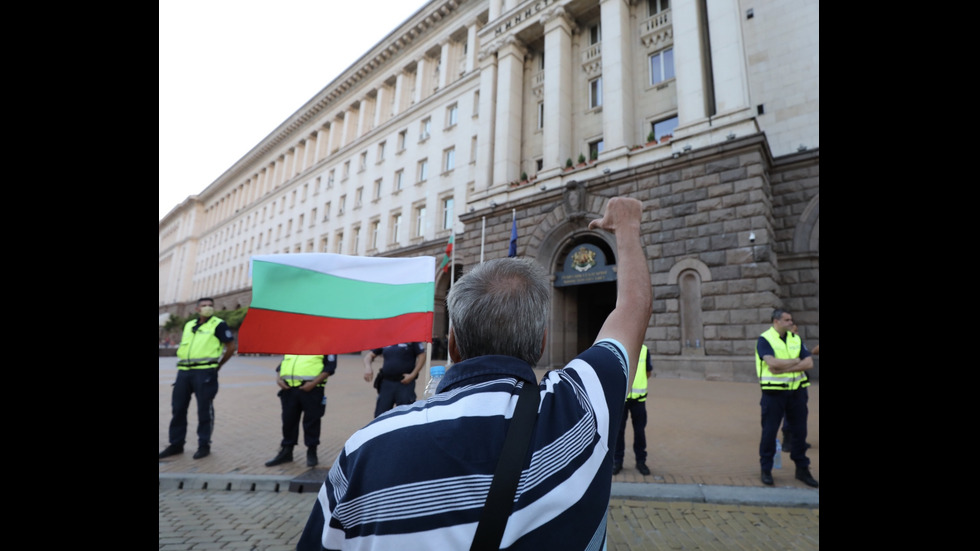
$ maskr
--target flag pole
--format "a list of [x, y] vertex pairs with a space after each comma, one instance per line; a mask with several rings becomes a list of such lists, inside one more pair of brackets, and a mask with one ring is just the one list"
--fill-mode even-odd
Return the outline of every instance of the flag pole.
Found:
[[455, 225], [453, 225], [452, 232], [452, 240], [454, 244], [453, 248], [451, 252], [450, 271], [450, 276], [449, 287], [451, 288], [453, 284], [454, 280], [455, 262], [455, 253], [456, 249], [455, 240]]
[[485, 222], [486, 218], [485, 215], [482, 219], [481, 236], [480, 262], [482, 264], [484, 261], [484, 254], [485, 232]]

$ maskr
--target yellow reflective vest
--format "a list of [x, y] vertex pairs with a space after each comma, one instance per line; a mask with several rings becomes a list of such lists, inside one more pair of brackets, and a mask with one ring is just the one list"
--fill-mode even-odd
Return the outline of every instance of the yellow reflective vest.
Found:
[[215, 334], [215, 329], [224, 321], [216, 316], [212, 316], [199, 327], [195, 333], [192, 329], [198, 320], [194, 318], [185, 324], [182, 337], [176, 354], [178, 358], [177, 370], [217, 368], [223, 352], [224, 345]]
[[642, 345], [637, 366], [633, 384], [630, 392], [626, 398], [644, 402], [647, 397], [647, 360], [648, 350], [646, 345]]
[[[284, 357], [279, 369], [280, 376], [289, 386], [294, 387], [300, 386], [306, 382], [314, 380], [324, 369], [324, 355], [288, 355], [287, 353]], [[325, 386], [325, 380], [324, 382], [316, 386]]]
[[[771, 372], [767, 364], [760, 358], [757, 346], [755, 353], [757, 374], [762, 390], [794, 390], [809, 386], [808, 378], [805, 372], [797, 372], [776, 374]], [[777, 359], [794, 359], [800, 357], [802, 342], [800, 336], [788, 331], [785, 343], [780, 337], [775, 328], [771, 327], [761, 335], [771, 346]]]

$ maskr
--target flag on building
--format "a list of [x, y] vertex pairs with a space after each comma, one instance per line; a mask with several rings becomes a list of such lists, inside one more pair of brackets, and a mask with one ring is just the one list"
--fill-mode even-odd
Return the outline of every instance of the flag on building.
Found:
[[445, 252], [445, 256], [440, 265], [438, 269], [444, 271], [448, 271], [452, 253], [454, 245], [454, 241], [455, 233], [453, 232], [450, 237]]
[[252, 300], [239, 332], [238, 352], [276, 354], [338, 354], [361, 351], [404, 342], [431, 342], [434, 302], [434, 257], [393, 258], [353, 256], [328, 253], [254, 255], [251, 260]]
[[515, 257], [517, 254], [517, 240], [518, 236], [517, 232], [516, 217], [512, 221], [512, 228], [510, 240], [509, 247], [508, 257]]

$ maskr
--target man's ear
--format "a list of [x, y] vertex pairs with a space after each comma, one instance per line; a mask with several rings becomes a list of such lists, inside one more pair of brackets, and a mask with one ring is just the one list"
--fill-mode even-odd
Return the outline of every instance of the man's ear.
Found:
[[449, 330], [447, 349], [448, 347], [448, 353], [450, 358], [454, 364], [461, 361], [459, 353], [456, 344], [454, 330], [455, 329], [451, 328]]

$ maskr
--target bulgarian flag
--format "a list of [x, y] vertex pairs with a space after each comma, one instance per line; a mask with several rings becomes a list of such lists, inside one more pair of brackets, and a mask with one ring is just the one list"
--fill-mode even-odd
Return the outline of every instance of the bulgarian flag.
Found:
[[434, 302], [434, 257], [390, 258], [353, 256], [328, 253], [254, 255], [251, 260], [252, 300], [239, 332], [238, 353], [295, 354], [312, 355], [356, 352], [406, 342], [431, 342]]
[[445, 252], [445, 257], [437, 270], [448, 271], [448, 265], [451, 259], [451, 255], [453, 250], [454, 243], [455, 233], [453, 232], [450, 237]]

